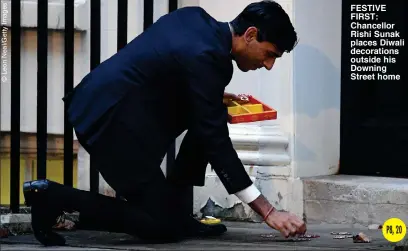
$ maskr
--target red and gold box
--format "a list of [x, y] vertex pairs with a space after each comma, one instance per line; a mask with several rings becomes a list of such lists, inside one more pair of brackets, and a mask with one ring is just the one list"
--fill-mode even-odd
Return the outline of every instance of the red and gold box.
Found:
[[233, 124], [240, 123], [246, 123], [260, 121], [269, 120], [273, 120], [277, 118], [277, 111], [253, 97], [247, 94], [248, 101], [244, 103], [239, 103], [235, 101], [230, 100], [226, 101], [228, 110], [229, 118], [229, 123]]

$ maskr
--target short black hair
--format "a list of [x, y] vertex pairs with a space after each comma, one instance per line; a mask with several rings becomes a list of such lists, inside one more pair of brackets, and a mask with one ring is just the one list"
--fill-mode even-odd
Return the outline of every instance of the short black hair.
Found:
[[235, 34], [240, 36], [244, 34], [247, 29], [252, 26], [256, 27], [258, 30], [258, 35], [257, 39], [259, 42], [266, 41], [275, 44], [280, 52], [289, 52], [293, 50], [297, 43], [297, 34], [292, 24], [288, 15], [281, 6], [281, 5], [274, 1], [269, 0], [263, 0], [265, 1], [255, 2], [250, 4], [230, 23], [234, 30]]

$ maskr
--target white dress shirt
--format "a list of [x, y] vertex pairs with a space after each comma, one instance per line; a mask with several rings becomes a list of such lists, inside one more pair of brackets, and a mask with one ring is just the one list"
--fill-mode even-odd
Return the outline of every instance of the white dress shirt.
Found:
[[260, 196], [261, 194], [260, 192], [254, 184], [252, 184], [252, 185], [234, 194], [241, 200], [241, 201], [247, 204], [250, 203]]

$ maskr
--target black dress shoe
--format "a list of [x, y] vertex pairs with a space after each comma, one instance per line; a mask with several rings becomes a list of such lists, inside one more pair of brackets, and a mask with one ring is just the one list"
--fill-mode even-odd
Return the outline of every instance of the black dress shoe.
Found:
[[52, 227], [56, 224], [56, 219], [64, 213], [62, 209], [63, 208], [59, 208], [58, 203], [52, 203], [48, 195], [50, 187], [50, 181], [46, 180], [39, 180], [35, 181], [31, 181], [23, 183], [23, 191], [25, 199], [25, 204], [31, 207], [31, 214], [32, 228], [35, 238], [41, 243], [45, 246], [60, 246], [65, 245], [65, 239], [60, 235], [52, 231]]

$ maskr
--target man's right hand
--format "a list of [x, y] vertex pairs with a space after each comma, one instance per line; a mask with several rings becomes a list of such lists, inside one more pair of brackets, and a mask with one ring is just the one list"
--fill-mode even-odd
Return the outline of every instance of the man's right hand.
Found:
[[281, 232], [282, 235], [286, 237], [305, 234], [306, 230], [306, 225], [303, 220], [302, 220], [295, 215], [287, 212], [280, 212], [274, 209], [270, 211], [273, 207], [262, 194], [253, 201], [248, 204], [252, 209], [265, 219], [266, 224], [272, 228]]
[[265, 221], [267, 225], [274, 229], [278, 230], [281, 234], [287, 238], [287, 237], [305, 234], [306, 230], [306, 225], [303, 220], [299, 219], [296, 215], [286, 212], [280, 212], [275, 210], [269, 214]]

